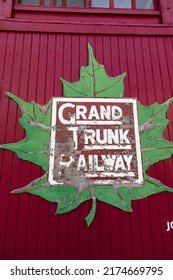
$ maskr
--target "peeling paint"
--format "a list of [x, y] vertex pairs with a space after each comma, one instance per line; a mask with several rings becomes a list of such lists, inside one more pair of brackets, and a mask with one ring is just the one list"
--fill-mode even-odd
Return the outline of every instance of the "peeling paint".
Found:
[[49, 181], [51, 185], [71, 185], [79, 187], [82, 183], [85, 187], [93, 185], [117, 185], [117, 187], [124, 185], [127, 186], [139, 186], [143, 183], [142, 174], [141, 157], [139, 136], [137, 118], [137, 113], [135, 110], [136, 99], [120, 99], [116, 100], [108, 99], [87, 99], [83, 100], [79, 99], [54, 98], [52, 115], [51, 150], [49, 169]]
[[[173, 143], [164, 139], [163, 132], [167, 125], [166, 113], [169, 105], [173, 102], [173, 97], [162, 104], [155, 103], [147, 107], [144, 106], [138, 102], [138, 112], [142, 153], [144, 180], [144, 184], [140, 187], [135, 186], [131, 177], [128, 179], [130, 183], [126, 184], [119, 178], [114, 182], [109, 185], [105, 185], [100, 182], [96, 185], [94, 180], [90, 180], [85, 177], [85, 172], [81, 171], [77, 171], [77, 165], [75, 160], [83, 153], [90, 153], [81, 144], [85, 139], [83, 131], [88, 128], [88, 124], [81, 124], [78, 129], [80, 140], [78, 149], [74, 138], [69, 136], [67, 130], [58, 128], [56, 124], [52, 126], [51, 133], [61, 133], [61, 141], [55, 141], [55, 147], [49, 147], [50, 137], [50, 129], [51, 109], [53, 105], [50, 101], [46, 106], [39, 105], [32, 101], [28, 103], [10, 93], [6, 94], [17, 103], [21, 110], [22, 116], [19, 121], [21, 126], [26, 130], [26, 138], [16, 143], [0, 145], [0, 148], [10, 150], [16, 153], [19, 158], [29, 161], [41, 167], [46, 172], [43, 176], [31, 182], [25, 187], [12, 191], [12, 193], [20, 193], [27, 192], [41, 197], [49, 201], [58, 203], [56, 214], [62, 214], [71, 211], [87, 200], [92, 199], [92, 205], [91, 210], [86, 219], [88, 227], [95, 217], [97, 200], [107, 203], [124, 211], [132, 212], [132, 201], [145, 198], [151, 195], [165, 191], [173, 193], [173, 189], [166, 186], [157, 180], [148, 176], [146, 172], [149, 167], [159, 161], [170, 157], [173, 153]], [[126, 73], [114, 78], [108, 76], [105, 71], [104, 66], [99, 64], [95, 59], [91, 45], [88, 46], [89, 56], [89, 66], [81, 68], [80, 77], [79, 82], [71, 83], [61, 79], [64, 91], [64, 96], [72, 98], [85, 97], [85, 101], [89, 98], [114, 98], [115, 104], [118, 98], [123, 97], [124, 91], [124, 80]], [[123, 129], [133, 130], [132, 119], [132, 114], [127, 114], [119, 120], [123, 125]], [[52, 170], [53, 175], [56, 179], [56, 185], [51, 185], [48, 181], [48, 171]], [[72, 111], [68, 111], [68, 117], [72, 122], [76, 119]], [[102, 158], [100, 157], [93, 159], [94, 164], [100, 166]], [[132, 135], [128, 133], [128, 138], [131, 145], [136, 145]], [[50, 165], [48, 161], [49, 157], [55, 157], [56, 164]], [[125, 151], [116, 150], [116, 156], [125, 155]], [[95, 145], [100, 145], [98, 140], [90, 144], [92, 151]], [[139, 162], [137, 160], [133, 162], [133, 168], [136, 169]], [[94, 155], [100, 155], [104, 150], [94, 151]], [[110, 167], [104, 160], [105, 169], [110, 171]], [[128, 101], [124, 105], [128, 111], [129, 105]], [[115, 155], [110, 149], [108, 155]], [[131, 152], [135, 157], [135, 149]], [[89, 170], [93, 164], [89, 163]], [[120, 123], [113, 125], [119, 127]], [[105, 129], [102, 124], [100, 129]], [[95, 117], [98, 115], [95, 110]], [[119, 142], [116, 147], [120, 147]], [[109, 113], [107, 118], [110, 119]], [[90, 173], [94, 174], [95, 170]]]

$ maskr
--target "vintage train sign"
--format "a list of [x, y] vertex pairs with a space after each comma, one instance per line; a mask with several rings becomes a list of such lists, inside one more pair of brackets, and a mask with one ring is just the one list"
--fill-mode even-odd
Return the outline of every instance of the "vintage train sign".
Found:
[[52, 111], [52, 123], [49, 168], [49, 181], [51, 185], [71, 185], [73, 180], [86, 181], [88, 185], [103, 185], [128, 186], [140, 186], [143, 182], [143, 178], [140, 143], [138, 125], [137, 104], [136, 99], [127, 99], [83, 98], [53, 98]]
[[131, 98], [124, 98], [124, 80], [126, 72], [114, 78], [107, 75], [103, 65], [99, 64], [95, 58], [92, 47], [88, 44], [89, 64], [81, 67], [79, 81], [72, 83], [61, 78], [63, 85], [63, 97], [55, 97], [46, 105], [41, 105], [34, 102], [27, 102], [12, 94], [7, 92], [8, 97], [15, 101], [21, 109], [22, 115], [19, 122], [26, 132], [26, 137], [18, 142], [9, 144], [1, 144], [0, 148], [10, 150], [16, 153], [19, 158], [29, 161], [41, 167], [46, 173], [40, 177], [34, 180], [25, 186], [11, 191], [15, 193], [22, 193], [27, 192], [41, 197], [49, 201], [58, 203], [56, 214], [62, 214], [73, 210], [85, 201], [92, 200], [91, 210], [85, 219], [88, 226], [92, 223], [96, 212], [96, 205], [98, 200], [107, 203], [124, 211], [132, 212], [132, 202], [163, 192], [173, 192], [173, 189], [147, 174], [147, 170], [156, 163], [170, 157], [173, 153], [173, 143], [163, 137], [163, 132], [169, 123], [166, 118], [167, 110], [173, 101], [173, 97], [162, 104], [155, 103], [148, 106], [142, 105], [139, 100]]

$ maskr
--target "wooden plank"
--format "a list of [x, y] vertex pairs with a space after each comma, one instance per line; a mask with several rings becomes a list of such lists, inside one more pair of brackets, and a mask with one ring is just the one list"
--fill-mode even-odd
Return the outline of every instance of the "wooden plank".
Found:
[[[7, 223], [6, 236], [6, 240], [9, 240], [5, 244], [5, 252], [8, 252], [6, 256], [4, 253], [4, 258], [8, 258], [13, 259], [15, 255], [15, 248], [16, 234], [18, 223], [18, 213], [20, 198], [15, 195], [10, 194], [9, 197], [9, 205], [10, 203], [8, 214], [10, 218], [11, 222]], [[20, 84], [20, 75], [22, 59], [21, 55], [23, 48], [23, 33], [19, 34], [16, 34], [15, 47], [13, 63], [12, 75], [11, 80], [11, 92], [18, 95]], [[21, 115], [20, 111], [14, 103], [10, 100], [9, 114], [14, 111], [13, 121], [10, 119], [10, 124], [13, 128], [10, 133], [15, 137], [11, 142], [15, 142], [20, 141], [23, 137], [23, 130], [18, 123], [18, 119], [19, 119]], [[16, 187], [16, 188], [20, 187], [20, 178], [22, 163], [13, 153], [13, 160], [11, 168], [11, 185], [12, 189]], [[13, 235], [10, 233], [13, 232]]]
[[136, 0], [131, 0], [132, 9], [136, 9]]
[[[162, 91], [163, 89], [162, 95], [164, 95], [163, 101], [168, 99], [170, 98], [172, 94], [172, 90], [170, 81], [168, 69], [168, 65], [166, 55], [165, 45], [164, 42], [164, 38], [160, 37], [161, 38], [156, 38], [157, 47], [159, 60], [159, 66], [161, 78], [162, 84]], [[154, 70], [155, 72], [155, 69]]]
[[36, 102], [42, 105], [43, 104], [44, 106], [45, 102], [45, 98], [46, 80], [47, 63], [48, 45], [48, 35], [46, 34], [41, 34], [40, 37], [40, 43], [38, 69], [38, 77], [37, 75], [38, 80], [37, 87], [37, 97]]
[[131, 214], [131, 233], [132, 237], [131, 241], [132, 245], [133, 259], [135, 260], [139, 260], [144, 258], [144, 253], [142, 239], [142, 234], [141, 217], [141, 211], [140, 202], [138, 201], [132, 201], [132, 207], [133, 211]]
[[62, 84], [59, 78], [62, 77], [63, 79], [63, 58], [62, 51], [64, 47], [64, 36], [61, 34], [57, 35], [56, 34], [56, 39], [55, 44], [56, 42], [55, 63], [55, 71], [54, 76], [55, 74], [54, 89], [55, 87], [54, 94], [56, 96], [63, 96], [63, 89]]
[[[37, 259], [37, 244], [39, 236], [38, 235], [39, 214], [39, 206], [40, 198], [37, 196], [29, 195], [28, 199], [29, 199], [28, 211], [27, 224], [27, 233], [25, 249], [25, 259]], [[35, 166], [32, 165], [30, 171], [30, 180], [33, 178], [38, 178], [39, 176], [39, 168]], [[21, 199], [22, 200], [23, 200], [22, 196]]]
[[111, 60], [112, 68], [112, 75], [115, 77], [121, 74], [120, 72], [120, 68], [119, 53], [118, 36], [111, 36], [111, 54], [112, 62]]
[[16, 31], [20, 32], [24, 31], [27, 32], [60, 33], [65, 33], [72, 34], [70, 33], [83, 34], [83, 33], [90, 34], [104, 34], [129, 35], [127, 34], [136, 35], [149, 35], [168, 36], [168, 35], [172, 36], [173, 32], [173, 26], [169, 25], [141, 25], [134, 24], [134, 25], [119, 24], [107, 23], [102, 24], [96, 23], [93, 26], [93, 23], [71, 23], [69, 26], [69, 23], [65, 22], [63, 24], [59, 22], [53, 23], [48, 23], [40, 22], [34, 23], [27, 21], [22, 21], [22, 25], [20, 20], [10, 20], [12, 21], [4, 20], [0, 20], [0, 29], [3, 31]]
[[164, 24], [172, 24], [173, 22], [172, 13], [173, 15], [173, 4], [172, 0], [160, 0], [160, 9], [162, 16], [162, 20]]
[[[151, 38], [149, 38], [149, 46], [150, 52], [148, 55], [150, 56], [151, 64], [151, 76], [146, 79], [146, 83], [149, 83], [151, 87], [151, 90], [149, 94], [147, 94], [148, 102], [149, 104], [153, 104], [154, 102], [158, 102], [163, 103], [162, 85], [161, 81], [158, 57], [156, 42], [155, 36]], [[152, 240], [153, 246], [153, 255], [155, 259], [157, 255], [158, 257], [163, 258], [163, 241], [159, 225], [160, 223], [160, 215], [159, 210], [158, 199], [157, 195], [149, 198], [149, 208], [151, 220], [150, 220], [153, 225], [153, 227], [151, 227]], [[154, 166], [152, 166], [147, 173], [152, 177], [157, 178], [157, 168]], [[163, 165], [164, 164], [160, 163], [160, 169], [159, 174], [164, 174], [160, 171], [163, 170]], [[153, 220], [153, 216], [155, 215], [154, 222]], [[153, 213], [157, 213], [156, 215]], [[157, 245], [160, 244], [159, 246]]]
[[[172, 97], [173, 89], [173, 45], [172, 38], [170, 37], [165, 37], [164, 40], [164, 44], [166, 60], [168, 71], [170, 87], [171, 87], [170, 97]], [[172, 158], [168, 159], [164, 162], [165, 179], [165, 183], [171, 187], [172, 187], [172, 178], [173, 162]], [[166, 135], [164, 133], [164, 136], [168, 139], [173, 142], [173, 105], [171, 105], [167, 113], [167, 117], [169, 121], [168, 129]], [[173, 213], [173, 207], [172, 209], [173, 201], [173, 196], [169, 195], [168, 194], [168, 199], [169, 217], [169, 221], [173, 220], [172, 219]], [[166, 254], [167, 258], [170, 259], [170, 257], [169, 250]], [[168, 233], [168, 235], [172, 235], [170, 234]]]
[[0, 64], [0, 81], [2, 81], [1, 85], [0, 86], [0, 98], [2, 98], [2, 93], [4, 96], [3, 87], [3, 76], [5, 65], [6, 50], [7, 46], [7, 34], [6, 32], [2, 32], [1, 34], [1, 38], [0, 45], [1, 43], [0, 47], [1, 45], [0, 59], [1, 63]]
[[[5, 96], [3, 87], [4, 87], [3, 77], [4, 77], [5, 64], [7, 45], [7, 33], [1, 33], [0, 48], [1, 49], [0, 56], [0, 62], [1, 60], [0, 69], [0, 116], [2, 121], [0, 123], [0, 127], [1, 131], [0, 136], [0, 144], [3, 144], [5, 141], [5, 136], [6, 138], [5, 132], [7, 119], [3, 119], [3, 112], [2, 108], [7, 109], [8, 104], [7, 97]], [[2, 175], [4, 159], [4, 155], [5, 151], [4, 152], [1, 148], [0, 151], [0, 159], [1, 175]], [[1, 210], [1, 206], [3, 206], [3, 196], [0, 195], [0, 212]], [[1, 180], [0, 183], [0, 194], [1, 194], [3, 186], [2, 184], [1, 186]], [[0, 251], [0, 256], [2, 256], [2, 251]], [[0, 233], [2, 229], [0, 225]]]
[[172, 41], [172, 37], [165, 37], [164, 39], [165, 53], [166, 57], [166, 61], [168, 69], [169, 80], [171, 88], [171, 94], [173, 91], [173, 50]]
[[[72, 259], [79, 259], [80, 243], [79, 227], [80, 225], [80, 216], [79, 209], [75, 209], [75, 210], [70, 212], [69, 215], [69, 231], [70, 229], [69, 238], [69, 258]], [[80, 40], [79, 35], [73, 35], [71, 39], [71, 76], [70, 80], [73, 82], [77, 82], [79, 79], [80, 63], [79, 65], [80, 55]], [[64, 53], [64, 56], [66, 56], [66, 53]], [[66, 67], [65, 64], [64, 67]]]
[[[92, 203], [90, 199], [89, 201], [82, 203], [79, 210], [80, 212], [80, 221], [79, 234], [80, 238], [79, 243], [80, 248], [79, 253], [79, 259], [82, 260], [86, 260], [91, 259], [91, 249], [92, 251], [91, 245], [93, 241], [91, 240], [95, 240], [96, 237], [91, 234], [92, 230], [92, 226], [88, 228], [86, 224], [85, 218], [87, 217], [90, 212], [92, 205]], [[70, 255], [69, 258], [70, 260]]]
[[[100, 225], [102, 226], [103, 230], [101, 230], [100, 237], [100, 243], [102, 244], [101, 249], [101, 259], [109, 259], [111, 254], [112, 249], [110, 236], [111, 234], [110, 214], [112, 209], [112, 205], [111, 207], [110, 205], [105, 203], [101, 203], [100, 212]], [[104, 65], [107, 75], [111, 77], [112, 75], [112, 70], [111, 51], [111, 45], [110, 36], [104, 37], [102, 35], [102, 45], [98, 46], [98, 47], [100, 54], [99, 62]], [[103, 216], [105, 216], [105, 219], [102, 219]]]
[[[139, 93], [138, 86], [138, 75], [142, 76], [142, 72], [138, 72], [139, 68], [143, 70], [142, 60], [140, 44], [140, 39], [139, 37], [135, 38], [132, 36], [128, 36], [126, 39], [127, 50], [127, 54], [128, 70], [127, 74], [129, 78], [129, 91], [130, 97], [134, 98], [134, 97], [139, 99], [140, 100], [141, 93]], [[132, 206], [133, 212], [131, 215], [131, 233], [132, 237], [131, 241], [132, 245], [133, 259], [142, 259], [143, 255], [143, 250], [142, 246], [141, 233], [140, 212], [139, 202], [133, 203], [135, 202], [132, 202]], [[137, 38], [138, 46], [139, 48], [136, 47], [135, 42]], [[143, 77], [140, 77], [141, 80], [143, 80]], [[137, 55], [138, 59], [135, 59]], [[145, 87], [143, 83], [143, 85], [145, 91]]]
[[[59, 52], [56, 49], [56, 35], [52, 34], [48, 36], [47, 59], [46, 71], [45, 94], [45, 103], [46, 103], [55, 95], [55, 83], [57, 84], [58, 83], [57, 74], [55, 68], [56, 61], [56, 57]], [[47, 230], [47, 258], [50, 259], [57, 259], [58, 257], [58, 217], [55, 213], [57, 205], [57, 203], [49, 203], [48, 205], [49, 211], [48, 215], [49, 219], [48, 223], [50, 225]]]
[[55, 93], [55, 87], [54, 89], [55, 81], [57, 84], [57, 74], [55, 70], [55, 66], [56, 48], [56, 36], [53, 34], [49, 35], [48, 34], [48, 38], [47, 61], [46, 73], [45, 98], [45, 102], [47, 103], [52, 97]]
[[[39, 52], [38, 50], [39, 55], [38, 60], [38, 70], [37, 75], [38, 73], [37, 80], [38, 78], [37, 87], [37, 91], [36, 95], [35, 100], [38, 104], [44, 105], [46, 102], [45, 98], [46, 80], [47, 57], [48, 45], [48, 35], [46, 34], [41, 34], [40, 37]], [[47, 231], [42, 231], [42, 228], [45, 228], [49, 222], [49, 215], [48, 217], [49, 209], [49, 202], [43, 199], [41, 199], [39, 203], [39, 215], [38, 230], [37, 235], [38, 233], [37, 250], [37, 259], [46, 259], [47, 257]], [[40, 176], [41, 176], [45, 173], [42, 171], [40, 171]]]
[[[168, 65], [166, 55], [164, 40], [163, 38], [156, 38], [156, 39], [158, 54], [160, 73], [162, 83], [163, 97], [164, 101], [172, 97], [172, 92], [170, 80], [168, 70]], [[166, 257], [167, 255], [167, 251], [169, 251], [168, 247], [173, 241], [170, 235], [169, 234], [165, 234], [165, 229], [167, 222], [167, 221], [171, 220], [170, 210], [169, 203], [169, 195], [171, 198], [171, 194], [164, 193], [158, 197], [159, 201], [160, 209], [160, 223], [163, 225], [161, 229], [162, 229], [162, 234], [163, 244], [165, 255]], [[170, 159], [163, 162], [158, 163], [157, 165], [157, 169], [156, 174], [158, 174], [160, 180], [164, 183], [170, 187], [172, 187], [172, 179], [170, 178], [170, 174], [168, 178], [167, 174], [171, 173], [172, 167], [172, 160], [170, 160]], [[171, 130], [166, 129], [164, 132], [164, 137], [169, 140], [170, 136], [169, 131]]]
[[[130, 214], [123, 211], [121, 211], [120, 218], [121, 237], [122, 239], [122, 259], [132, 259], [133, 254], [132, 250], [132, 246], [131, 239], [132, 238], [131, 233], [131, 219]], [[127, 45], [125, 37], [119, 37], [118, 43], [119, 45], [120, 67], [120, 73], [128, 72], [128, 68], [127, 51]], [[130, 93], [129, 90], [130, 86], [129, 85], [129, 76], [127, 76], [125, 80], [125, 96], [128, 97], [129, 97]]]
[[[145, 198], [147, 199], [142, 199], [140, 202], [141, 224], [142, 232], [141, 230], [142, 240], [143, 253], [143, 257], [145, 260], [150, 256], [153, 260], [154, 253], [153, 251], [152, 222], [150, 216], [150, 202], [149, 198]], [[148, 103], [143, 105], [148, 105], [152, 103], [155, 101], [155, 97], [153, 96], [154, 90], [154, 88], [151, 63], [150, 50], [148, 39], [148, 38], [143, 37], [141, 42], [142, 44], [142, 54], [144, 68], [146, 89], [145, 98], [140, 95], [139, 94], [139, 99], [142, 98]]]
[[138, 96], [137, 87], [137, 79], [136, 66], [135, 62], [134, 45], [134, 40], [132, 36], [128, 36], [128, 38], [126, 40], [127, 49], [127, 53], [128, 69], [127, 74], [129, 78], [129, 96], [132, 97], [136, 97]]
[[0, 1], [0, 17], [4, 16], [3, 15], [3, 3], [4, 2]]
[[[101, 254], [102, 249], [100, 245], [101, 243], [101, 234], [100, 230], [101, 222], [101, 209], [103, 205], [98, 201], [96, 201], [96, 214], [95, 221], [91, 226], [90, 236], [90, 241], [89, 246], [93, 249], [91, 250], [90, 251], [90, 259], [101, 259]], [[103, 47], [102, 36], [100, 35], [101, 36], [96, 36], [94, 40], [92, 37], [87, 38], [92, 47], [94, 48], [95, 56], [97, 60], [100, 64], [103, 64]]]
[[[53, 96], [62, 96], [62, 84], [58, 78], [63, 76], [63, 57], [62, 53], [63, 47], [63, 36], [62, 34], [56, 35], [51, 35], [53, 34], [49, 35], [48, 50], [48, 60], [47, 85], [47, 90], [49, 87], [50, 91], [46, 91], [46, 100], [48, 100]], [[58, 259], [62, 257], [60, 256], [59, 255], [59, 235], [60, 229], [59, 231], [60, 225], [59, 220], [60, 216], [55, 214], [57, 206], [57, 203], [50, 203], [49, 217], [49, 221], [50, 225], [48, 230], [48, 242], [49, 246], [48, 253], [48, 259]], [[53, 84], [51, 87], [51, 80], [52, 79]], [[48, 82], [48, 81], [50, 77], [50, 82]], [[52, 90], [54, 91], [52, 93], [51, 90]]]
[[[59, 256], [61, 256], [60, 258], [64, 259], [68, 259], [69, 257], [69, 249], [70, 229], [70, 219], [69, 215], [63, 214], [64, 215], [60, 215], [59, 220], [59, 241], [58, 239], [59, 245], [58, 244], [59, 252]], [[70, 81], [71, 81], [71, 52], [72, 48], [71, 44], [72, 42], [71, 35], [65, 35], [64, 38], [64, 42], [63, 53], [61, 49], [61, 54], [63, 57], [63, 70], [62, 75], [65, 80]]]
[[[6, 142], [6, 143], [14, 141], [14, 133], [16, 110], [16, 106], [12, 107], [8, 98], [4, 94], [5, 91], [9, 92], [11, 89], [11, 81], [13, 65], [15, 44], [15, 34], [8, 34], [7, 42], [7, 46], [4, 59], [5, 64], [2, 79], [3, 83], [1, 89], [3, 94], [1, 98], [0, 110], [1, 126], [1, 133], [3, 142], [2, 143]], [[11, 176], [11, 167], [13, 163], [13, 155], [9, 152], [4, 151], [3, 155], [1, 171], [0, 202], [1, 223], [0, 224], [0, 258], [2, 259], [7, 256], [6, 248], [7, 236], [6, 237], [7, 232], [9, 213], [8, 213], [10, 206], [10, 191], [12, 187]], [[13, 258], [14, 250], [12, 250], [12, 255], [9, 256], [9, 258]], [[5, 42], [2, 41], [2, 47]], [[15, 225], [12, 221], [12, 227]]]
[[[121, 210], [116, 208], [117, 207], [111, 207], [110, 214], [110, 228], [111, 248], [111, 259], [122, 259], [122, 248], [121, 229], [121, 217], [120, 219], [121, 214]], [[113, 77], [119, 76], [121, 74], [120, 65], [120, 56], [119, 49], [118, 36], [111, 36], [111, 50], [110, 52], [111, 56], [111, 60], [112, 72]]]
[[[140, 201], [133, 201], [132, 204], [133, 211], [132, 216], [132, 231], [133, 241], [132, 239], [133, 245], [133, 255], [134, 259], [144, 259], [144, 248], [145, 244], [143, 244], [143, 229], [141, 220], [142, 212], [141, 214], [142, 209]], [[137, 88], [137, 95], [138, 99], [142, 104], [147, 105], [147, 89], [146, 84], [145, 69], [143, 57], [142, 42], [141, 37], [135, 37], [134, 40], [134, 44], [135, 60], [136, 68]]]
[[[149, 38], [149, 43], [151, 59], [151, 67], [153, 82], [154, 82], [152, 92], [153, 90], [152, 99], [151, 98], [150, 102], [153, 103], [156, 101], [159, 103], [163, 103], [164, 101], [164, 97], [162, 81], [161, 76], [160, 64], [159, 62], [157, 46], [156, 37], [151, 37], [153, 38]], [[148, 100], [149, 98], [149, 93], [148, 95]], [[151, 81], [151, 78], [150, 79]]]
[[[26, 259], [36, 259], [37, 255], [37, 239], [39, 215], [39, 204], [40, 198], [36, 196], [28, 195], [29, 197], [29, 209], [27, 225], [27, 229], [26, 250]], [[31, 46], [30, 67], [28, 75], [28, 81], [29, 79], [28, 88], [28, 98], [27, 96], [28, 102], [32, 100], [36, 101], [37, 89], [38, 64], [39, 58], [39, 52], [40, 36], [37, 34], [33, 34], [35, 35], [31, 37]], [[40, 170], [36, 165], [32, 165], [31, 167], [30, 176], [30, 180], [32, 180], [39, 177], [40, 175]]]
[[[80, 221], [79, 236], [80, 236], [79, 241], [79, 248], [80, 246], [79, 255], [79, 259], [90, 259], [91, 253], [91, 248], [92, 240], [95, 239], [94, 236], [92, 236], [91, 232], [92, 228], [87, 228], [86, 222], [85, 219], [90, 212], [92, 204], [91, 205], [91, 200], [82, 204], [79, 209], [80, 213], [79, 212], [80, 217]], [[79, 65], [82, 66], [87, 66], [88, 64], [88, 53], [87, 46], [89, 42], [93, 47], [95, 47], [94, 42], [94, 38], [83, 34], [84, 35], [80, 36], [80, 46], [79, 53], [80, 51], [79, 60]], [[79, 71], [78, 74], [79, 76]]]
[[[120, 66], [120, 74], [124, 73], [125, 71], [128, 75], [128, 70], [127, 55], [126, 42], [126, 38], [123, 36], [119, 36], [118, 41], [119, 56]], [[129, 82], [129, 76], [127, 75], [124, 81], [125, 92], [124, 92], [126, 97], [129, 97], [130, 94], [129, 89], [130, 89]]]
[[[165, 38], [164, 39], [164, 45], [166, 60], [168, 71], [169, 81], [171, 89], [170, 97], [172, 97], [173, 84], [172, 83], [172, 73], [173, 63], [172, 59], [173, 59], [172, 55], [173, 51], [173, 43], [172, 38], [167, 37]], [[171, 187], [172, 189], [172, 176], [173, 162], [172, 158], [170, 158], [164, 161], [164, 175], [165, 181], [164, 179], [165, 184]], [[173, 141], [173, 105], [171, 105], [167, 113], [167, 117], [170, 122], [169, 123], [168, 128], [164, 133], [164, 137], [169, 140]], [[173, 198], [171, 195], [167, 194], [167, 207], [169, 212], [169, 216], [165, 216], [166, 219], [163, 220], [164, 226], [162, 230], [165, 234], [165, 221], [167, 225], [167, 222], [172, 221], [173, 209], [172, 207], [173, 203]], [[166, 246], [164, 247], [165, 255], [165, 259], [172, 259], [171, 253], [167, 246], [169, 244], [171, 248], [172, 241], [173, 239], [171, 239], [172, 235], [171, 231], [166, 231], [166, 233], [164, 239], [164, 244], [166, 241]]]
[[[149, 105], [155, 102], [155, 95], [152, 94], [155, 92], [153, 77], [152, 67], [152, 63], [150, 53], [150, 49], [149, 42], [147, 37], [142, 37], [142, 51], [143, 57], [144, 71], [145, 75], [146, 91], [146, 102], [148, 103], [143, 105]], [[143, 98], [142, 97], [141, 94], [139, 97]]]
[[[56, 96], [62, 96], [62, 85], [59, 79], [60, 76], [62, 76], [63, 68], [63, 57], [62, 53], [63, 47], [63, 35], [58, 35], [60, 36], [55, 36], [55, 45], [54, 47], [54, 43], [50, 44], [50, 50], [52, 50], [52, 60], [54, 57], [54, 68], [52, 69], [55, 69], [54, 73], [50, 70], [50, 75], [54, 76], [54, 82], [53, 86], [54, 90], [53, 95]], [[56, 215], [52, 215], [54, 216], [50, 216], [50, 224], [48, 239], [49, 248], [48, 251], [48, 258], [51, 259], [58, 259], [62, 257], [59, 253], [59, 248], [60, 244], [59, 240], [60, 226], [60, 216]], [[54, 214], [56, 210], [57, 204], [51, 204], [50, 207], [50, 215], [53, 213]], [[51, 98], [51, 93], [49, 93], [49, 97]], [[55, 52], [53, 53], [54, 48], [55, 48]]]
[[2, 16], [6, 18], [11, 18], [12, 14], [13, 2], [13, 0], [9, 0], [7, 1], [3, 1], [3, 3], [2, 3], [0, 8], [2, 8]]
[[135, 61], [136, 65], [136, 71], [137, 85], [137, 89], [138, 91], [137, 96], [139, 100], [143, 105], [147, 105], [147, 92], [146, 83], [145, 70], [143, 60], [143, 54], [141, 37], [135, 37], [134, 40]]
[[[23, 260], [25, 257], [25, 253], [27, 234], [27, 225], [28, 215], [29, 199], [27, 193], [26, 195], [24, 194], [23, 198], [19, 201], [18, 218], [18, 224], [16, 234], [16, 241], [15, 245], [18, 250], [15, 250], [15, 258], [19, 258], [20, 255]], [[29, 34], [25, 34], [24, 36], [23, 49], [21, 53], [22, 62], [20, 70], [20, 85], [18, 94], [23, 100], [27, 100], [28, 86], [28, 81], [30, 62], [30, 55], [31, 35]], [[27, 162], [22, 162], [21, 170], [21, 174], [25, 174], [25, 176], [21, 176], [20, 182], [20, 186], [24, 186], [28, 184], [30, 181], [30, 172], [31, 164]], [[22, 128], [21, 137], [23, 133], [23, 135], [22, 139], [24, 138], [25, 134], [24, 130]], [[20, 115], [21, 117], [21, 113], [19, 113]]]

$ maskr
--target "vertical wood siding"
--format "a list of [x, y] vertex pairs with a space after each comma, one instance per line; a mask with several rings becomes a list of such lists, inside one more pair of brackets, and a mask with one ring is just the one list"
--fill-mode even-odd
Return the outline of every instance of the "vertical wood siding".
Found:
[[[40, 176], [42, 172], [40, 168], [28, 162], [20, 160], [12, 152], [0, 150], [0, 259], [173, 259], [173, 232], [166, 232], [166, 221], [173, 221], [173, 194], [163, 193], [132, 203], [133, 213], [127, 213], [106, 204], [98, 201], [96, 216], [91, 226], [87, 228], [84, 218], [89, 213], [91, 205], [90, 201], [83, 203], [80, 207], [69, 213], [61, 215], [55, 215], [56, 205], [36, 196], [28, 194], [14, 195], [9, 192], [15, 188], [21, 187]], [[59, 80], [59, 76], [73, 82], [78, 80], [80, 66], [87, 65], [88, 60], [87, 47], [88, 42], [93, 46], [97, 60], [105, 66], [107, 73], [111, 76], [116, 76], [126, 71], [128, 75], [125, 81], [125, 97], [137, 97], [144, 105], [151, 104], [157, 101], [161, 103], [173, 96], [173, 39], [169, 37], [116, 36], [76, 35], [24, 33], [1, 33], [0, 35], [0, 117], [0, 144], [19, 141], [25, 137], [25, 133], [18, 123], [20, 112], [15, 103], [9, 100], [3, 93], [9, 91], [27, 101], [33, 100], [41, 104], [47, 103], [52, 96], [62, 96], [62, 86]], [[149, 170], [149, 174], [157, 178], [169, 186], [173, 188], [172, 172], [173, 168], [172, 158], [157, 164]], [[164, 133], [166, 138], [173, 141], [173, 108], [168, 111], [169, 127]]]

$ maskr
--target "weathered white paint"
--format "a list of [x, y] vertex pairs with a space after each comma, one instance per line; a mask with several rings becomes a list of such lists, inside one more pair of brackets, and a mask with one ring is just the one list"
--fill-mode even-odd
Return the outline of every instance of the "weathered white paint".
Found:
[[[124, 178], [121, 183], [128, 186], [140, 186], [143, 182], [143, 176], [140, 143], [138, 126], [137, 103], [136, 99], [125, 99], [87, 98], [83, 99], [79, 98], [53, 98], [52, 107], [52, 125], [50, 147], [49, 174], [49, 181], [51, 185], [57, 184], [53, 177], [53, 173], [55, 161], [55, 146], [57, 117], [63, 126], [64, 124], [74, 140], [74, 150], [78, 150], [78, 133], [82, 128], [84, 149], [83, 151], [76, 159], [75, 155], [69, 157], [69, 161], [64, 162], [60, 156], [59, 166], [65, 166], [68, 168], [76, 161], [77, 170], [80, 174], [83, 170], [83, 176], [90, 181], [93, 178], [103, 178], [103, 180], [94, 180], [93, 184], [98, 185], [102, 184], [105, 185], [116, 184], [116, 180], [113, 178]], [[84, 151], [93, 151], [117, 150], [118, 154], [122, 151], [133, 149], [129, 139], [129, 129], [122, 129], [119, 125], [123, 125], [122, 110], [116, 103], [122, 104], [132, 104], [133, 108], [133, 115], [135, 138], [136, 143], [137, 167], [138, 178], [133, 180], [131, 179], [136, 176], [131, 168], [131, 164], [133, 161], [133, 155], [126, 155], [123, 151], [123, 155], [108, 157], [110, 156], [102, 155], [102, 160], [101, 164], [98, 155], [88, 155], [87, 160], [82, 153]], [[102, 138], [99, 126], [115, 125], [115, 129], [105, 128], [102, 131]], [[96, 129], [88, 129], [86, 125], [99, 127]], [[92, 103], [91, 107], [86, 103]], [[105, 103], [105, 105], [100, 105], [100, 103]], [[120, 184], [119, 179], [117, 184]], [[130, 180], [126, 179], [129, 177]]]

